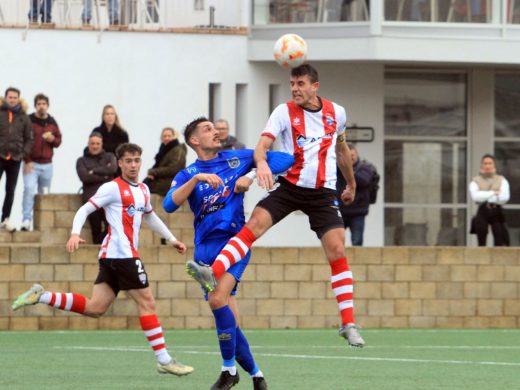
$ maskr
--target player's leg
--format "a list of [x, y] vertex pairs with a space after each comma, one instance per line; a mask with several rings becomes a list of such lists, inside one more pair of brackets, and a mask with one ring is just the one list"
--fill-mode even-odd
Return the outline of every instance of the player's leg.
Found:
[[14, 311], [24, 306], [38, 304], [36, 303], [46, 304], [60, 310], [74, 312], [92, 317], [97, 318], [104, 314], [114, 300], [116, 295], [110, 286], [104, 283], [94, 285], [91, 298], [88, 298], [80, 294], [72, 293], [52, 292], [44, 290], [43, 286], [36, 284], [32, 286], [29, 290], [19, 296], [12, 305]]
[[240, 319], [238, 305], [236, 296], [232, 295], [229, 300], [229, 305], [235, 317], [236, 323], [236, 343], [235, 352], [236, 360], [245, 371], [249, 373], [253, 380], [254, 390], [262, 390], [267, 389], [267, 384], [265, 380], [263, 372], [257, 367], [248, 342], [240, 327]]
[[152, 292], [149, 286], [141, 289], [131, 289], [127, 291], [131, 298], [136, 302], [138, 309], [141, 327], [148, 341], [150, 346], [153, 350], [157, 361], [157, 369], [159, 373], [168, 373], [181, 376], [189, 374], [193, 372], [193, 368], [180, 363], [170, 356], [167, 350], [164, 334], [156, 313], [155, 302]]
[[351, 346], [361, 347], [364, 345], [364, 341], [359, 333], [355, 322], [353, 308], [353, 278], [350, 270], [345, 252], [345, 232], [343, 228], [333, 228], [324, 233], [321, 240], [327, 259], [331, 268], [331, 285], [336, 298], [341, 316], [341, 322], [340, 335], [345, 338]]

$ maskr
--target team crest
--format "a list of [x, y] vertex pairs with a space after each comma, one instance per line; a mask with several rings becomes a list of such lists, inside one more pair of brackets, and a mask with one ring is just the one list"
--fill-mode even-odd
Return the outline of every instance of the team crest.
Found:
[[128, 206], [127, 210], [127, 214], [130, 216], [134, 216], [136, 212], [135, 206], [132, 204], [129, 206]]
[[234, 157], [231, 159], [227, 160], [227, 162], [230, 168], [235, 169], [239, 167], [240, 165], [240, 161], [238, 157]]
[[145, 273], [141, 273], [140, 275], [139, 273], [139, 278], [142, 284], [145, 285], [147, 281], [147, 275]]

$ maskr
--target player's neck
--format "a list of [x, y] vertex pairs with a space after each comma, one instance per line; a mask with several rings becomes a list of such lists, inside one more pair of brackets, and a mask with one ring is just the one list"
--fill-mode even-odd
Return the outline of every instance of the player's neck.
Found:
[[320, 98], [316, 95], [315, 96], [311, 98], [301, 106], [302, 108], [313, 111], [317, 111], [321, 109], [322, 107], [322, 103]]
[[217, 157], [218, 153], [218, 150], [212, 150], [198, 150], [197, 155], [198, 160], [203, 161], [211, 160]]
[[129, 178], [129, 177], [123, 174], [121, 174], [121, 178], [125, 181], [131, 184], [135, 184], [134, 185], [138, 183], [138, 179], [137, 177], [133, 178]]

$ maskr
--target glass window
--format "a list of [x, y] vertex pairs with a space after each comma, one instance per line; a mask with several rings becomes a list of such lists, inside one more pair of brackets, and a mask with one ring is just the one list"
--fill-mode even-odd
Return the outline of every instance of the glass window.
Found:
[[385, 135], [448, 136], [466, 136], [466, 77], [462, 74], [449, 74], [387, 73], [385, 81]]
[[466, 95], [466, 75], [462, 73], [425, 73], [398, 71], [388, 71], [385, 76], [385, 140], [384, 144], [385, 184], [385, 245], [466, 245], [467, 166]]
[[520, 114], [518, 108], [520, 105], [520, 74], [497, 74], [495, 78], [495, 137], [520, 137]]

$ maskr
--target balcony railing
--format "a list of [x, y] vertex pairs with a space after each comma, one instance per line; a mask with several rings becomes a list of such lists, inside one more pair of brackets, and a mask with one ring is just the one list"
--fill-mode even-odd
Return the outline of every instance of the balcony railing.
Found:
[[378, 10], [377, 18], [385, 22], [456, 23], [507, 24], [520, 24], [520, 1], [510, 0], [253, 0], [253, 26], [295, 23], [306, 23], [365, 22], [370, 20], [371, 6]]

